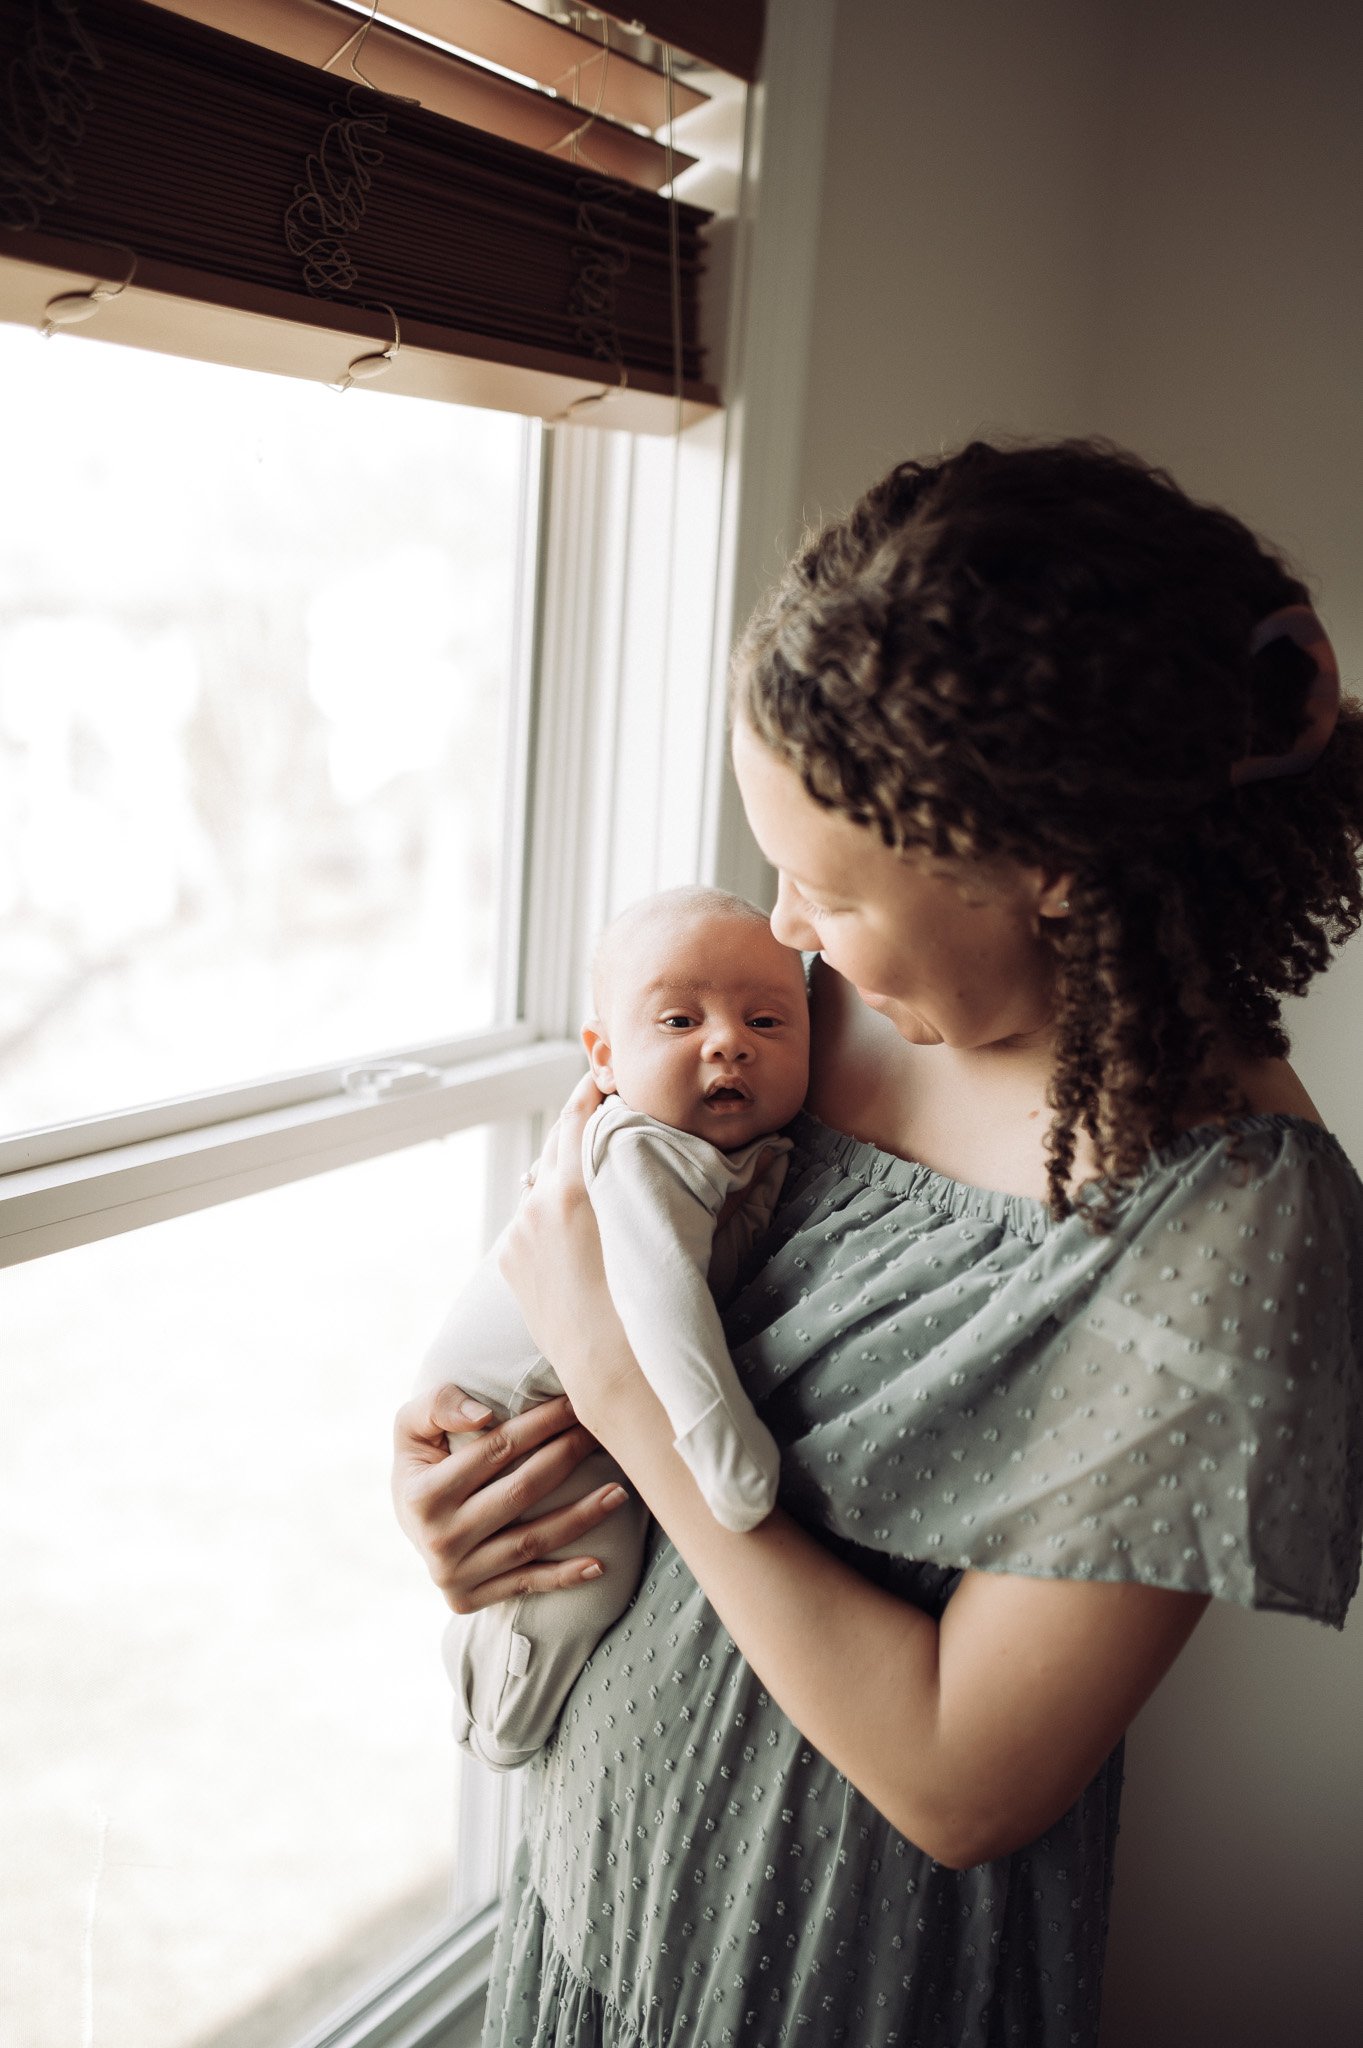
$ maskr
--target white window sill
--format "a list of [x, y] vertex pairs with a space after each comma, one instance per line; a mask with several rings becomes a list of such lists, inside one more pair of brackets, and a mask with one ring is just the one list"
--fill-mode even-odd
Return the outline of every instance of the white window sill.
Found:
[[[569, 1039], [534, 1042], [432, 1068], [432, 1078], [411, 1092], [346, 1092], [339, 1074], [329, 1076], [327, 1090], [271, 1107], [224, 1115], [223, 1097], [165, 1106], [98, 1124], [42, 1134], [48, 1146], [67, 1153], [0, 1172], [0, 1265], [8, 1265], [152, 1223], [476, 1125], [555, 1113], [584, 1070], [581, 1047]], [[128, 1137], [138, 1118], [152, 1121], [146, 1134]], [[75, 1137], [85, 1132], [85, 1149], [73, 1150]]]
[[422, 1956], [406, 1970], [298, 2044], [298, 2048], [478, 2048], [499, 1908], [491, 1904], [445, 1941]]

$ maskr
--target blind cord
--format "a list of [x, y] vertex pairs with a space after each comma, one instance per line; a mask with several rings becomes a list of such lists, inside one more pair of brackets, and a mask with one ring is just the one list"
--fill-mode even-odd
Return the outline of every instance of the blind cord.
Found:
[[[679, 504], [679, 480], [683, 414], [683, 368], [680, 299], [680, 285], [674, 157], [674, 81], [671, 47], [663, 44], [666, 111], [666, 152], [669, 238], [669, 270], [674, 396], [674, 428], [672, 433], [662, 615], [662, 710], [658, 725], [656, 783], [659, 798], [666, 787], [668, 722], [668, 711], [672, 687], [672, 647]], [[659, 846], [655, 835], [653, 886], [661, 885], [657, 865]]]
[[369, 14], [352, 33], [332, 54], [320, 68], [327, 73], [338, 60], [349, 51], [349, 68], [356, 78], [373, 92], [380, 90], [359, 67], [359, 54], [375, 20], [379, 0], [372, 0]]
[[0, 226], [22, 231], [36, 227], [44, 210], [71, 191], [76, 177], [69, 160], [84, 136], [86, 116], [95, 102], [91, 76], [104, 68], [100, 52], [79, 20], [76, 0], [51, 0], [50, 6], [35, 6], [23, 49], [11, 59], [0, 82]]
[[675, 416], [674, 433], [679, 441], [682, 431], [683, 377], [683, 354], [680, 291], [680, 260], [674, 158], [674, 130], [675, 112], [672, 49], [665, 43], [663, 48], [666, 106], [666, 151], [669, 243], [669, 263]]
[[[285, 241], [291, 253], [301, 260], [305, 287], [312, 296], [333, 300], [352, 291], [360, 277], [346, 240], [362, 224], [375, 169], [384, 161], [377, 140], [387, 134], [388, 116], [373, 100], [411, 106], [420, 102], [380, 89], [360, 67], [359, 57], [377, 14], [378, 0], [372, 0], [370, 13], [320, 67], [325, 74], [344, 56], [356, 82], [349, 87], [344, 108], [337, 108], [315, 152], [307, 154], [304, 179], [295, 186], [293, 199], [284, 216]], [[328, 387], [340, 395], [359, 382], [370, 382], [388, 371], [401, 348], [401, 326], [395, 309], [387, 302], [357, 301], [369, 310], [385, 312], [393, 322], [394, 338], [385, 349], [362, 353], [351, 360], [340, 380]]]
[[[581, 410], [603, 404], [627, 389], [628, 379], [616, 323], [616, 281], [629, 265], [624, 244], [603, 232], [598, 216], [610, 211], [596, 202], [610, 197], [609, 184], [580, 188], [579, 231], [591, 237], [591, 248], [575, 250], [582, 266], [569, 304], [593, 352], [609, 359], [617, 377], [614, 384], [580, 396], [545, 422], [550, 425], [569, 423]], [[683, 427], [684, 362], [680, 296], [680, 254], [675, 178], [675, 90], [671, 47], [663, 43], [665, 103], [665, 153], [668, 206], [668, 257], [675, 442], [679, 442]], [[551, 15], [580, 32], [584, 20], [599, 22], [602, 35], [602, 63], [595, 105], [585, 121], [553, 147], [572, 146], [574, 161], [591, 161], [580, 155], [580, 141], [601, 114], [611, 53], [608, 21], [593, 8], [574, 8]], [[641, 20], [619, 23], [624, 32], [637, 38], [649, 33]], [[675, 455], [671, 519], [674, 528], [677, 487]], [[580, 70], [573, 73], [575, 103]]]
[[[605, 175], [604, 168], [585, 155], [580, 148], [581, 140], [600, 118], [604, 101], [611, 54], [608, 25], [604, 17], [593, 14], [591, 10], [573, 10], [555, 18], [570, 22], [578, 33], [581, 18], [599, 19], [602, 38], [602, 57], [595, 104], [583, 122], [553, 144], [546, 153], [553, 154], [563, 148], [569, 148], [573, 164], [582, 163]], [[581, 73], [580, 64], [573, 69], [572, 104], [577, 107]]]

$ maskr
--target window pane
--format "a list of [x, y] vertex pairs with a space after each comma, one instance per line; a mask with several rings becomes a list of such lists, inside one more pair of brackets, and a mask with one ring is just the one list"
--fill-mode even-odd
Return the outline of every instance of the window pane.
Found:
[[474, 1132], [0, 1272], [0, 1353], [5, 1361], [0, 1504], [5, 1539], [0, 1614], [7, 1680], [0, 1692], [0, 1916], [6, 2047], [280, 2048], [378, 1974], [446, 1917], [459, 1781], [438, 1639], [447, 1611], [392, 1519], [387, 1474], [392, 1415], [481, 1240], [486, 1133]]
[[506, 935], [497, 881], [505, 831], [503, 739], [510, 675], [523, 422], [508, 416], [353, 389], [342, 395], [309, 383], [0, 326], [0, 378], [9, 392], [0, 514], [0, 1132], [479, 1029], [494, 1021], [495, 944]]

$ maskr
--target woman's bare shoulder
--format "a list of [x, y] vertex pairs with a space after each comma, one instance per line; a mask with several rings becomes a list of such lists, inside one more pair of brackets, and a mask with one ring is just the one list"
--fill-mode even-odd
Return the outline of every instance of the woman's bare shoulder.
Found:
[[1323, 1125], [1325, 1121], [1302, 1082], [1285, 1059], [1241, 1059], [1231, 1062], [1231, 1075], [1243, 1095], [1251, 1114], [1289, 1114]]

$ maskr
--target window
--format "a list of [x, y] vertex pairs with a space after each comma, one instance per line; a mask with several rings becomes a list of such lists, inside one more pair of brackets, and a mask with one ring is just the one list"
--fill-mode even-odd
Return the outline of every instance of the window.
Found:
[[14, 1949], [6, 1971], [19, 2048], [83, 2038], [157, 2048], [293, 2039], [364, 1993], [406, 1953], [427, 1953], [497, 1886], [497, 1811], [485, 1785], [461, 1798], [438, 1645], [442, 1612], [396, 1529], [386, 1494], [388, 1424], [433, 1331], [578, 1059], [527, 1023], [518, 994], [530, 777], [528, 639], [541, 507], [539, 429], [515, 417], [292, 380], [0, 326], [0, 367], [27, 401], [10, 435], [0, 521], [0, 1144], [6, 1425], [2, 1487], [15, 1546], [0, 1605], [26, 1679], [8, 1695], [3, 1863]]
[[13, 1268], [2, 1279], [6, 1411], [0, 1477], [8, 1533], [0, 1628], [22, 1680], [4, 1687], [7, 2042], [18, 2048], [92, 2040], [112, 2048], [237, 2048], [294, 2041], [414, 1947], [448, 1931], [460, 1798], [438, 1642], [441, 1612], [395, 1524], [387, 1496], [388, 1425], [412, 1367], [481, 1242], [488, 1133], [474, 1130]]
[[516, 1177], [577, 1073], [589, 943], [604, 916], [643, 889], [713, 872], [722, 741], [720, 561], [727, 434], [718, 414], [677, 442], [524, 422], [365, 390], [348, 392], [0, 326], [0, 362], [27, 393], [33, 430], [7, 467], [0, 616], [0, 887], [4, 892], [0, 1102], [0, 1324], [9, 1426], [1, 1485], [19, 1562], [0, 1591], [3, 1625], [29, 1676], [11, 1706], [4, 1883], [23, 1903], [10, 1985], [23, 2048], [67, 2038], [151, 2048], [383, 2038], [395, 2011], [455, 2012], [506, 1856], [507, 1787], [456, 1765], [437, 1643], [443, 1612], [393, 1525], [386, 1495], [388, 1421], [452, 1292], [509, 1205]]
[[508, 1021], [513, 998], [498, 950], [516, 937], [502, 900], [506, 824], [517, 544], [527, 424], [505, 415], [313, 385], [115, 347], [45, 342], [32, 330], [0, 328], [0, 378], [26, 398], [8, 428], [0, 534], [0, 1128], [12, 1131], [398, 1045], [438, 1041]]

